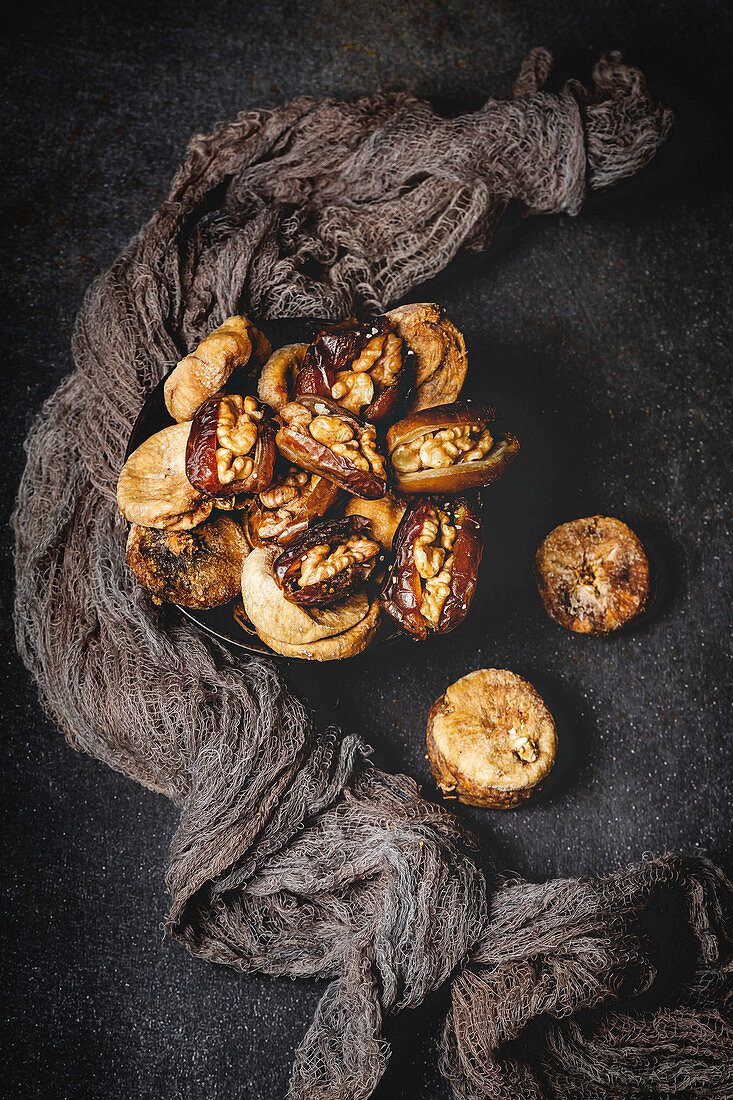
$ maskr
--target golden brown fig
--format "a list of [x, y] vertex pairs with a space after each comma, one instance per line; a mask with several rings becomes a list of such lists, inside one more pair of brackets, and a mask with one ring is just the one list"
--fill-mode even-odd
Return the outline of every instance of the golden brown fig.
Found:
[[277, 412], [292, 400], [295, 382], [302, 366], [305, 355], [309, 345], [305, 343], [296, 343], [281, 347], [273, 351], [263, 366], [258, 382], [258, 397]]
[[217, 514], [190, 531], [149, 529], [133, 524], [128, 535], [126, 554], [128, 565], [139, 583], [149, 591], [157, 604], [166, 601], [189, 608], [206, 609], [227, 603], [239, 594], [242, 567], [249, 548], [241, 526], [229, 516]]
[[414, 392], [407, 405], [407, 412], [455, 401], [461, 391], [467, 371], [467, 356], [464, 338], [439, 305], [432, 303], [419, 303], [401, 306], [387, 312], [385, 316], [391, 320], [397, 331], [416, 358], [416, 384]]
[[195, 350], [180, 361], [166, 380], [164, 387], [165, 402], [170, 415], [179, 422], [190, 421], [204, 402], [222, 389], [233, 373], [248, 366], [255, 370], [265, 361], [272, 349], [268, 339], [245, 316], [233, 316], [204, 338]]
[[626, 524], [612, 517], [594, 516], [561, 524], [547, 536], [538, 550], [535, 561], [535, 577], [547, 613], [561, 625], [574, 632], [598, 635], [608, 634], [624, 626], [647, 608], [650, 594], [650, 567], [643, 545], [637, 536]]
[[120, 474], [117, 491], [118, 506], [124, 518], [141, 526], [182, 530], [194, 527], [208, 517], [214, 504], [191, 485], [186, 476], [185, 464], [187, 443], [191, 427], [190, 423], [180, 423], [165, 428], [151, 436], [130, 455]]
[[496, 427], [494, 407], [468, 402], [454, 402], [413, 413], [392, 426], [387, 433], [386, 439], [395, 485], [404, 493], [440, 493], [464, 491], [481, 487], [499, 479], [519, 452], [519, 443], [514, 435]]
[[391, 550], [394, 536], [409, 503], [408, 499], [400, 494], [388, 491], [385, 496], [377, 500], [365, 500], [354, 497], [350, 498], [345, 509], [345, 516], [359, 515], [367, 518], [371, 523], [374, 536], [386, 552]]
[[273, 564], [279, 553], [277, 548], [255, 548], [245, 562], [242, 574], [242, 599], [245, 612], [261, 639], [276, 652], [283, 655], [315, 660], [331, 660], [350, 656], [363, 650], [369, 644], [377, 628], [379, 616], [378, 601], [372, 600], [363, 592], [353, 593], [338, 603], [327, 608], [303, 608], [286, 600], [273, 575]]
[[483, 668], [459, 679], [436, 701], [429, 714], [427, 734], [428, 759], [437, 783], [446, 798], [454, 797], [467, 804], [481, 807], [507, 809], [523, 803], [537, 791], [553, 766], [557, 748], [555, 723], [542, 698], [529, 683], [511, 671]]

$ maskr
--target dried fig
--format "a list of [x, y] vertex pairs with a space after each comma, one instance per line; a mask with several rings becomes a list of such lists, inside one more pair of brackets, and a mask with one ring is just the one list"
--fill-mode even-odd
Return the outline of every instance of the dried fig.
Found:
[[308, 345], [304, 343], [294, 343], [274, 350], [263, 366], [258, 382], [258, 397], [277, 412], [292, 400], [294, 391], [295, 381], [302, 367]]
[[459, 497], [440, 500], [430, 499], [414, 501], [406, 510], [394, 539], [394, 561], [381, 592], [381, 606], [401, 627], [417, 639], [425, 639], [429, 633], [448, 633], [465, 619], [475, 591], [483, 547], [482, 529], [476, 506], [467, 499]]
[[385, 496], [377, 500], [365, 500], [353, 497], [349, 499], [345, 509], [345, 516], [360, 515], [371, 521], [373, 535], [385, 550], [390, 552], [396, 531], [409, 503], [406, 497], [399, 494], [388, 491]]
[[464, 402], [437, 406], [412, 414], [392, 426], [387, 433], [386, 441], [396, 486], [405, 493], [439, 493], [463, 491], [480, 487], [499, 479], [519, 451], [519, 443], [513, 435], [495, 428], [495, 410], [489, 406]]
[[214, 504], [191, 484], [186, 475], [186, 451], [191, 425], [187, 422], [166, 427], [150, 437], [132, 453], [123, 467], [118, 481], [117, 498], [120, 511], [128, 521], [145, 527], [180, 530], [194, 527], [208, 517]]
[[133, 524], [128, 535], [126, 554], [128, 565], [139, 583], [150, 592], [155, 602], [167, 601], [189, 608], [206, 609], [227, 603], [239, 594], [243, 562], [250, 551], [241, 526], [227, 515], [214, 515], [190, 531], [150, 529]]
[[408, 348], [414, 353], [416, 361], [415, 389], [407, 405], [407, 412], [414, 412], [421, 409], [455, 401], [461, 391], [467, 371], [467, 356], [464, 338], [439, 305], [432, 303], [419, 303], [401, 306], [387, 312], [385, 316], [390, 320]]
[[186, 451], [186, 474], [192, 485], [208, 496], [230, 498], [243, 493], [254, 493], [265, 489], [272, 483], [276, 451], [275, 446], [276, 427], [267, 409], [254, 398], [220, 392], [207, 400], [194, 416]]
[[204, 338], [195, 350], [180, 361], [166, 380], [164, 387], [165, 402], [170, 415], [179, 422], [190, 421], [204, 402], [222, 389], [233, 373], [249, 366], [255, 371], [264, 361], [272, 350], [269, 341], [245, 316], [233, 316]]
[[355, 516], [348, 518], [322, 521], [315, 524], [286, 549], [274, 562], [273, 571], [286, 599], [305, 607], [324, 607], [336, 602], [363, 585], [373, 572], [380, 558], [380, 544], [372, 537], [370, 522], [362, 517]]
[[295, 380], [294, 401], [307, 393], [331, 398], [351, 412], [375, 423], [393, 416], [414, 384], [415, 372], [415, 358], [389, 320], [383, 316], [367, 322], [346, 321], [323, 329], [307, 350], [300, 372]]
[[564, 523], [549, 533], [538, 550], [535, 561], [536, 580], [546, 610], [555, 621], [570, 630], [580, 633], [602, 635], [618, 630], [645, 610], [650, 596], [650, 565], [642, 543], [627, 525], [612, 517], [595, 516]]
[[372, 600], [363, 592], [353, 593], [338, 603], [327, 608], [304, 608], [287, 600], [275, 579], [272, 569], [279, 550], [267, 547], [254, 549], [245, 562], [242, 574], [242, 599], [245, 612], [261, 639], [274, 651], [283, 655], [315, 660], [332, 660], [350, 656], [363, 650], [373, 638], [379, 619], [378, 600]]
[[504, 809], [512, 808], [526, 801], [538, 790], [554, 764], [557, 747], [555, 723], [543, 700], [531, 684], [509, 670], [481, 669], [461, 678], [436, 701], [429, 714], [427, 734], [428, 759], [437, 783], [444, 795], [474, 806]]
[[384, 459], [377, 449], [376, 428], [370, 423], [364, 422], [328, 398], [306, 394], [297, 401], [289, 404], [280, 410], [281, 428], [276, 435], [276, 445], [283, 456], [305, 470], [322, 475], [354, 495], [370, 499], [378, 499], [385, 494], [387, 487]]

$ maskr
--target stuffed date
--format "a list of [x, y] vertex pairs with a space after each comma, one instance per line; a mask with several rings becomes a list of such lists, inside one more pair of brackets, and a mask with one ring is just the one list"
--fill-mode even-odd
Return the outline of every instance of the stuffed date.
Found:
[[393, 425], [387, 433], [387, 447], [396, 487], [404, 493], [432, 493], [459, 492], [481, 487], [499, 479], [519, 451], [519, 443], [511, 433], [498, 430], [495, 425], [495, 410], [489, 406], [464, 402], [456, 402], [419, 411]]
[[463, 496], [457, 498], [416, 500], [407, 508], [394, 539], [394, 562], [381, 591], [381, 606], [403, 629], [417, 639], [424, 640], [429, 633], [448, 633], [464, 620], [474, 594], [483, 550], [482, 528], [476, 505]]
[[415, 372], [414, 354], [409, 350], [388, 319], [383, 316], [367, 322], [346, 321], [324, 329], [307, 349], [303, 363], [294, 383], [294, 400], [308, 393], [331, 398], [349, 411], [375, 423], [394, 416], [414, 384]]
[[283, 469], [277, 471], [271, 485], [255, 497], [249, 509], [245, 524], [248, 538], [252, 546], [274, 544], [284, 547], [308, 529], [311, 523], [327, 514], [343, 498], [343, 490], [326, 478], [287, 464]]
[[341, 599], [364, 584], [373, 572], [380, 558], [382, 546], [373, 538], [369, 521], [358, 515], [343, 519], [325, 520], [317, 523], [278, 557], [273, 566], [274, 575], [286, 599], [303, 606], [324, 607]]
[[309, 472], [322, 475], [354, 495], [367, 499], [379, 499], [387, 492], [385, 460], [377, 449], [376, 427], [372, 424], [361, 420], [329, 398], [307, 394], [282, 408], [279, 415], [282, 426], [276, 436], [276, 447], [286, 459]]
[[243, 493], [255, 493], [267, 488], [272, 481], [276, 451], [275, 446], [276, 427], [267, 410], [254, 397], [219, 393], [205, 401], [192, 422], [186, 453], [186, 475], [193, 486], [210, 497], [230, 498]]

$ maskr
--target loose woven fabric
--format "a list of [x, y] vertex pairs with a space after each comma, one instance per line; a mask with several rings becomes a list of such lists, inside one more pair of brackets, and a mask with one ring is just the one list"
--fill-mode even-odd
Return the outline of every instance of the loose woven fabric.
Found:
[[332, 979], [295, 1059], [290, 1095], [301, 1100], [368, 1098], [383, 1072], [390, 1051], [381, 1031], [384, 1016], [418, 1004], [442, 983], [451, 982], [451, 1004], [442, 1046], [443, 1068], [460, 1097], [731, 1097], [729, 883], [715, 867], [701, 860], [654, 859], [607, 879], [536, 884], [501, 879], [481, 865], [479, 853], [454, 816], [422, 799], [412, 779], [380, 773], [357, 737], [318, 729], [266, 660], [234, 658], [168, 609], [155, 607], [132, 579], [124, 563], [125, 526], [117, 512], [114, 489], [132, 423], [146, 395], [167, 368], [228, 315], [342, 317], [353, 310], [382, 311], [465, 249], [485, 249], [507, 202], [518, 198], [531, 212], [578, 212], [587, 188], [604, 188], [646, 165], [669, 131], [670, 115], [650, 101], [641, 74], [611, 57], [597, 65], [593, 92], [567, 85], [557, 96], [540, 91], [552, 60], [538, 49], [524, 63], [513, 100], [491, 101], [475, 114], [447, 120], [407, 95], [379, 95], [352, 104], [302, 98], [270, 112], [248, 111], [207, 137], [194, 137], [167, 201], [88, 294], [73, 337], [76, 368], [46, 405], [28, 438], [28, 461], [16, 508], [18, 642], [47, 708], [72, 744], [173, 800], [181, 812], [169, 859], [170, 932], [195, 955], [247, 971]]

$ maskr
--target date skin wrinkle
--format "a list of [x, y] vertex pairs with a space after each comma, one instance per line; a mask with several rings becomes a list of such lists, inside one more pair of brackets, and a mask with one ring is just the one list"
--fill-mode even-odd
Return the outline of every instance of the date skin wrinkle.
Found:
[[[411, 778], [377, 771], [358, 737], [315, 729], [303, 705], [264, 660], [233, 657], [169, 609], [155, 608], [124, 565], [125, 525], [116, 511], [115, 487], [132, 423], [146, 395], [167, 369], [228, 315], [343, 317], [355, 310], [378, 313], [444, 266], [462, 249], [484, 250], [508, 201], [518, 198], [532, 213], [578, 212], [587, 189], [606, 187], [644, 167], [668, 134], [671, 114], [651, 102], [641, 75], [611, 55], [596, 66], [592, 92], [573, 82], [556, 95], [540, 91], [552, 64], [548, 52], [535, 49], [523, 65], [512, 100], [491, 100], [477, 113], [447, 120], [410, 95], [378, 95], [353, 103], [301, 98], [271, 111], [247, 111], [209, 136], [195, 136], [164, 205], [90, 290], [77, 322], [73, 344], [76, 368], [45, 405], [27, 440], [28, 459], [15, 513], [18, 644], [47, 708], [71, 744], [174, 800], [181, 817], [169, 854], [170, 933], [194, 955], [250, 972], [332, 979], [295, 1058], [289, 1095], [298, 1100], [365, 1098], [375, 1089], [390, 1055], [382, 1021], [450, 981], [451, 1002], [442, 1043], [442, 1064], [457, 1096], [502, 1098], [731, 1097], [729, 948], [730, 884], [712, 864], [678, 857], [653, 859], [605, 879], [532, 884], [486, 872], [471, 839], [452, 815], [422, 798]], [[675, 938], [658, 934], [659, 910], [671, 914]]]

